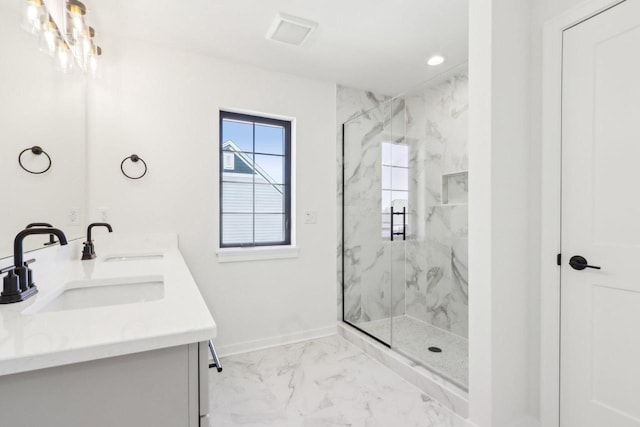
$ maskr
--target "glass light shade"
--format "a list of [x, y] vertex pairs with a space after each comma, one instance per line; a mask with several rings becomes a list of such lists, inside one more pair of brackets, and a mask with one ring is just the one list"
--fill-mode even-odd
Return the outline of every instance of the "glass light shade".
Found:
[[39, 34], [42, 30], [45, 24], [47, 16], [42, 0], [28, 0], [25, 5], [23, 19], [23, 28], [27, 31], [35, 35]]
[[74, 64], [74, 59], [72, 51], [64, 41], [59, 40], [58, 44], [57, 57], [57, 65], [60, 70], [65, 73], [72, 72]]
[[59, 32], [53, 21], [48, 20], [41, 34], [40, 50], [52, 56], [56, 54], [58, 47]]
[[88, 70], [87, 70], [91, 75], [92, 77], [96, 77], [98, 69], [98, 58], [96, 55], [92, 55], [89, 59], [88, 64]]
[[67, 11], [65, 19], [66, 25], [66, 33], [71, 39], [74, 44], [77, 44], [85, 34], [87, 29], [85, 21], [86, 8], [84, 4], [78, 0], [66, 0], [66, 11]]
[[81, 39], [76, 46], [76, 58], [85, 72], [88, 72], [94, 76], [97, 68], [97, 56], [101, 55], [101, 48], [96, 46], [93, 39], [95, 35], [95, 30], [91, 27], [87, 27]]
[[84, 31], [84, 27], [85, 27], [84, 23], [84, 19], [82, 15], [71, 13], [73, 28], [79, 31]]
[[81, 41], [80, 45], [81, 53], [82, 58], [87, 59], [91, 54], [94, 49], [92, 40], [89, 38], [84, 37]]
[[68, 14], [69, 18], [69, 22], [71, 23], [71, 28], [74, 38], [81, 37], [85, 32], [85, 28], [84, 15], [79, 7], [72, 6], [68, 8], [69, 12]]
[[77, 40], [73, 41], [72, 52], [78, 63], [83, 69], [88, 58], [88, 54], [90, 51], [90, 41], [83, 37], [82, 37]]
[[94, 79], [98, 73], [98, 66], [99, 58], [102, 54], [102, 49], [94, 44], [93, 49], [89, 58], [87, 70], [91, 75]]
[[84, 30], [82, 29], [76, 29], [72, 23], [70, 31], [67, 33], [71, 35], [70, 36], [73, 43], [77, 43], [82, 40], [84, 34]]

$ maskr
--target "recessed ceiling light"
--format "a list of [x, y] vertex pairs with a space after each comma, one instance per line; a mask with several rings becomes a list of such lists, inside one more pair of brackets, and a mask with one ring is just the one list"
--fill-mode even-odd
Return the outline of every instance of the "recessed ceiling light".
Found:
[[309, 37], [312, 32], [317, 28], [318, 24], [312, 21], [297, 17], [281, 13], [277, 17], [267, 33], [267, 38], [276, 41], [292, 45], [301, 46]]
[[440, 65], [445, 62], [445, 58], [442, 56], [438, 55], [434, 55], [427, 60], [427, 64], [431, 66], [436, 66]]

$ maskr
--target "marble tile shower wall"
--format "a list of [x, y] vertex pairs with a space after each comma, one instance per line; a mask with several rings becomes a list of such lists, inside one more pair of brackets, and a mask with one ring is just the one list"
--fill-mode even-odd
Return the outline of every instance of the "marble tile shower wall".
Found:
[[[465, 202], [447, 203], [443, 199], [443, 175], [468, 171], [468, 151], [467, 140], [468, 78], [466, 73], [459, 72], [442, 82], [426, 88], [420, 95], [406, 98], [406, 132], [410, 155], [409, 201], [411, 233], [406, 246], [406, 314], [462, 336], [468, 337], [468, 257], [467, 253], [468, 221], [468, 208]], [[457, 184], [459, 192], [467, 194], [467, 175], [462, 173], [447, 181]]]
[[[467, 73], [458, 72], [445, 80], [389, 103], [389, 97], [339, 86], [337, 94], [337, 116], [339, 124], [349, 121], [346, 131], [348, 143], [345, 147], [345, 179], [347, 192], [345, 196], [345, 320], [357, 323], [407, 314], [463, 336], [467, 336], [467, 207], [463, 204], [443, 204], [442, 185], [443, 174], [467, 170]], [[381, 142], [390, 140], [409, 146], [409, 235], [406, 242], [391, 242], [382, 237], [381, 218]], [[338, 207], [342, 202], [342, 130], [340, 125], [337, 130], [338, 152]], [[342, 229], [338, 229], [338, 284], [339, 288], [338, 317], [342, 319], [341, 258]], [[466, 193], [466, 180], [460, 180], [461, 190]]]

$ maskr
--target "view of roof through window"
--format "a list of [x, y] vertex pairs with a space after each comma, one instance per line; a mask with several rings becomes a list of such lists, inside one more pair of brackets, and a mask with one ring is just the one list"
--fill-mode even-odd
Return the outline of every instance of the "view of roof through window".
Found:
[[283, 125], [260, 122], [259, 116], [252, 120], [241, 120], [224, 117], [221, 123], [221, 246], [253, 246], [269, 244], [281, 244], [288, 240], [288, 177], [288, 168], [286, 130]]

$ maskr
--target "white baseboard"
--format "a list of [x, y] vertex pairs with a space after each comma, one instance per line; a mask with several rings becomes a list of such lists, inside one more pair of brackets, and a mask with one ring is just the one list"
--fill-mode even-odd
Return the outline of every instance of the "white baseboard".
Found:
[[[508, 427], [540, 427], [540, 423], [538, 419], [528, 416], [522, 419], [521, 419], [513, 424], [512, 424]], [[469, 419], [465, 420], [466, 424], [466, 427], [479, 427], [478, 425], [473, 423]]]
[[537, 419], [533, 417], [529, 416], [525, 416], [525, 417], [521, 419], [512, 426], [515, 427], [540, 427], [540, 421]]
[[335, 324], [326, 327], [277, 336], [251, 341], [244, 342], [222, 346], [216, 346], [219, 357], [225, 357], [284, 345], [335, 335], [337, 326]]

